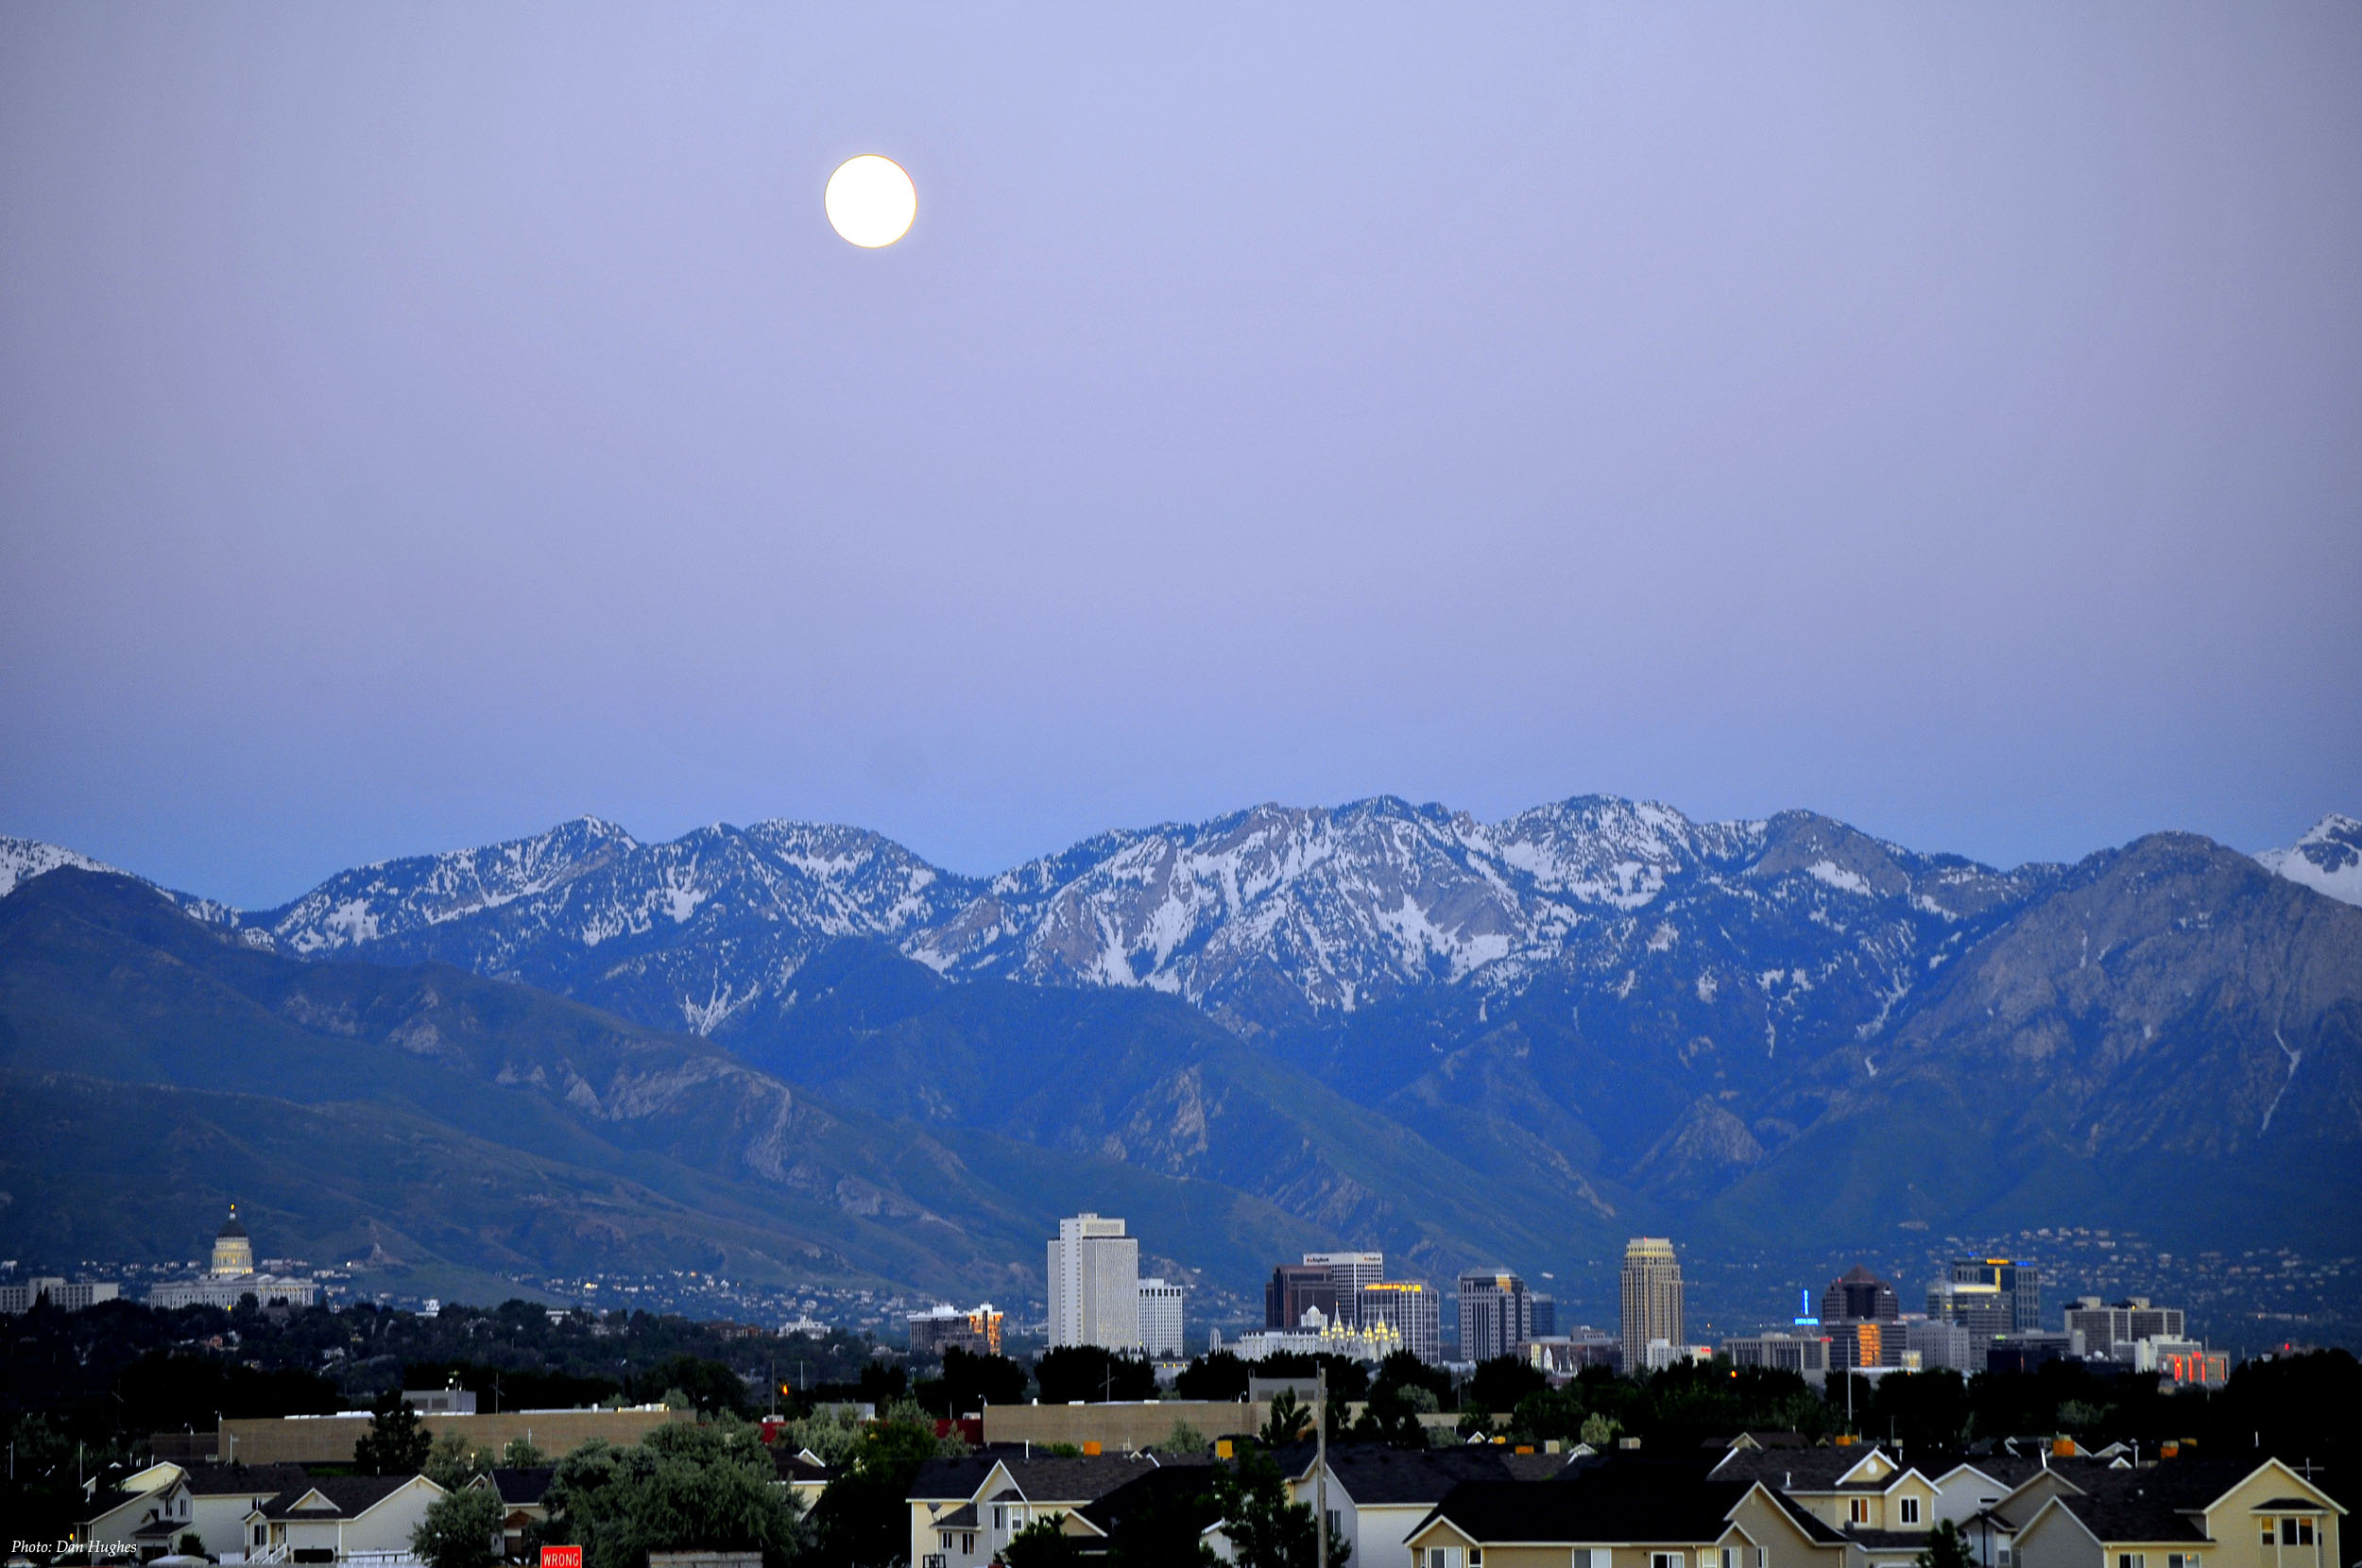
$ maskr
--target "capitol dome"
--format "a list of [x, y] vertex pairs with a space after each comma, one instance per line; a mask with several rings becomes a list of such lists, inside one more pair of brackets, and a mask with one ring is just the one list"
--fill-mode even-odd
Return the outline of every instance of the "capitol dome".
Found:
[[244, 1276], [254, 1272], [254, 1253], [248, 1233], [237, 1215], [236, 1206], [232, 1203], [227, 1219], [217, 1233], [212, 1251], [211, 1273], [216, 1277]]

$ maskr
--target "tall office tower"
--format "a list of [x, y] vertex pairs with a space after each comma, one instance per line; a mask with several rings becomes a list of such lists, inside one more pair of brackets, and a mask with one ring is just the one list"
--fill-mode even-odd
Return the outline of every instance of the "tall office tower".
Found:
[[1384, 1253], [1374, 1252], [1307, 1253], [1302, 1256], [1305, 1267], [1326, 1269], [1335, 1287], [1335, 1307], [1331, 1316], [1354, 1327], [1359, 1289], [1364, 1285], [1378, 1283], [1384, 1279]]
[[1053, 1347], [1089, 1344], [1127, 1353], [1139, 1347], [1138, 1241], [1124, 1235], [1124, 1220], [1087, 1213], [1059, 1221], [1059, 1236], [1048, 1244], [1049, 1338]]
[[1930, 1320], [1964, 1326], [1981, 1350], [2002, 1336], [2014, 1332], [2014, 1302], [1994, 1284], [1985, 1281], [1942, 1280], [1929, 1286], [1926, 1296], [1926, 1314]]
[[1463, 1271], [1458, 1278], [1459, 1333], [1460, 1360], [1473, 1363], [1513, 1354], [1518, 1344], [1532, 1338], [1531, 1296], [1522, 1279], [1504, 1269]]
[[1989, 1284], [2011, 1303], [2011, 1332], [2026, 1333], [2041, 1327], [2040, 1270], [2037, 1266], [2023, 1261], [1986, 1257], [1959, 1257], [1952, 1260], [1951, 1280], [1957, 1284]]
[[1669, 1238], [1641, 1237], [1630, 1239], [1623, 1260], [1620, 1278], [1621, 1331], [1625, 1369], [1628, 1373], [1645, 1368], [1649, 1342], [1658, 1338], [1678, 1346], [1684, 1339], [1684, 1287], [1679, 1265]]
[[1362, 1286], [1357, 1296], [1357, 1321], [1361, 1334], [1376, 1334], [1382, 1326], [1392, 1330], [1403, 1347], [1423, 1361], [1433, 1364], [1442, 1362], [1443, 1351], [1440, 1328], [1440, 1292], [1420, 1282], [1382, 1281]]
[[1183, 1287], [1156, 1277], [1138, 1281], [1138, 1325], [1140, 1349], [1151, 1357], [1178, 1358], [1183, 1353]]
[[1345, 1311], [1328, 1268], [1309, 1263], [1303, 1266], [1280, 1265], [1266, 1285], [1266, 1330], [1293, 1331], [1301, 1327], [1308, 1308], [1318, 1308], [1325, 1321], [1337, 1321]]
[[1865, 1267], [1857, 1264], [1842, 1275], [1832, 1281], [1823, 1292], [1820, 1316], [1823, 1324], [1891, 1321], [1900, 1318], [1899, 1301], [1891, 1284], [1875, 1275]]
[[1554, 1296], [1548, 1293], [1534, 1293], [1530, 1297], [1531, 1338], [1541, 1339], [1555, 1337], [1557, 1333]]

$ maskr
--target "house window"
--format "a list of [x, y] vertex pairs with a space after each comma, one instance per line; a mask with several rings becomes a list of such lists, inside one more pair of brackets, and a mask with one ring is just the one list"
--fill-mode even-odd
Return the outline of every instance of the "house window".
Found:
[[2139, 1553], [2119, 1553], [2116, 1559], [2116, 1568], [2146, 1568], [2145, 1554]]
[[1481, 1568], [1482, 1558], [1482, 1551], [1481, 1547], [1470, 1547], [1467, 1553], [1467, 1560], [1470, 1568]]
[[1864, 1497], [1849, 1498], [1849, 1518], [1851, 1523], [1857, 1525], [1867, 1525], [1870, 1519], [1870, 1500]]
[[1462, 1568], [1462, 1553], [1458, 1548], [1433, 1547], [1427, 1551], [1427, 1568]]
[[1900, 1499], [1900, 1513], [1901, 1523], [1906, 1525], [1912, 1525], [1921, 1523], [1921, 1499], [1911, 1496], [1906, 1496]]
[[1007, 1510], [1005, 1506], [996, 1506], [994, 1509], [994, 1527], [996, 1531], [1005, 1529], [1007, 1525]]
[[2201, 1559], [2196, 1554], [2172, 1553], [2167, 1556], [2167, 1568], [2200, 1568]]
[[2260, 1543], [2266, 1547], [2274, 1543], [2274, 1521], [2268, 1516], [2260, 1520]]
[[1678, 1552], [1652, 1552], [1651, 1557], [1651, 1568], [1686, 1568], [1686, 1554]]
[[974, 1531], [963, 1532], [961, 1550], [963, 1555], [973, 1555], [975, 1540]]
[[2298, 1532], [2298, 1545], [2312, 1545], [2314, 1542], [2314, 1522], [2308, 1518], [2297, 1521]]

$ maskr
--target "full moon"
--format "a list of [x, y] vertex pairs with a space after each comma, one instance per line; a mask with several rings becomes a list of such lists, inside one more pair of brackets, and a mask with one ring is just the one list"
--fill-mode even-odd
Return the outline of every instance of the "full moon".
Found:
[[830, 175], [823, 200], [829, 220], [840, 236], [855, 246], [876, 249], [893, 244], [907, 232], [915, 218], [916, 207], [916, 188], [906, 172], [891, 159], [868, 153], [846, 161]]

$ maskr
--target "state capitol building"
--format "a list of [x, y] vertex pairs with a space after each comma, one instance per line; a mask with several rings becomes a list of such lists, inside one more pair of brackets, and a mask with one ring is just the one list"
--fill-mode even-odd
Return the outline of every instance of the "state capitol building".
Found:
[[190, 1280], [168, 1282], [155, 1286], [148, 1294], [149, 1305], [166, 1310], [200, 1304], [234, 1309], [243, 1298], [252, 1295], [260, 1305], [311, 1306], [317, 1303], [317, 1286], [312, 1279], [256, 1272], [252, 1241], [233, 1204], [214, 1243], [210, 1268], [205, 1275]]

